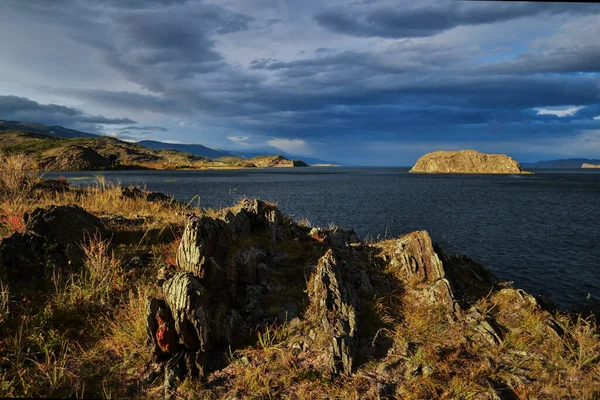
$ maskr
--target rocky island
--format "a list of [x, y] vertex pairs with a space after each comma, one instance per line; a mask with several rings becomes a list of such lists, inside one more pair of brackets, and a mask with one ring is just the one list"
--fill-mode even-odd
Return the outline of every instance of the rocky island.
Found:
[[557, 311], [547, 299], [536, 297], [497, 279], [488, 269], [466, 256], [449, 254], [433, 243], [427, 232], [419, 231], [383, 241], [362, 241], [352, 229], [314, 227], [283, 214], [273, 203], [247, 198], [227, 209], [207, 210], [183, 204], [166, 195], [102, 182], [88, 188], [72, 188], [66, 180], [45, 181], [32, 170], [32, 162], [18, 155], [0, 157], [0, 253], [0, 397], [167, 398], [312, 398], [418, 398], [471, 399], [558, 398], [592, 399], [600, 397], [600, 343], [598, 327], [590, 317]]
[[473, 150], [461, 150], [459, 151], [438, 151], [426, 154], [418, 159], [410, 172], [419, 173], [451, 173], [474, 174], [519, 174], [530, 173], [522, 170], [518, 162], [506, 155], [502, 154], [489, 154], [483, 153]]
[[593, 164], [587, 163], [583, 163], [581, 166], [581, 168], [600, 168], [600, 164]]

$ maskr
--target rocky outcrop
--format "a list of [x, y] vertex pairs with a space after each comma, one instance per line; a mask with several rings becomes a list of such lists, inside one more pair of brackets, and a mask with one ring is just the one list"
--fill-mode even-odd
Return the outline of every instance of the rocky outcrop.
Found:
[[290, 160], [280, 155], [274, 156], [259, 156], [249, 159], [248, 161], [255, 165], [262, 168], [267, 167], [307, 167], [308, 165], [304, 161], [300, 160]]
[[83, 256], [81, 245], [92, 238], [103, 240], [110, 238], [110, 233], [104, 226], [100, 220], [80, 207], [73, 205], [71, 206], [51, 206], [47, 208], [39, 208], [24, 216], [25, 228], [24, 233], [16, 233], [0, 242], [0, 270], [12, 281], [27, 287], [32, 287], [45, 282], [56, 272], [80, 263]]
[[273, 321], [276, 317], [265, 312], [261, 307], [261, 302], [270, 278], [270, 269], [267, 264], [273, 263], [269, 256], [270, 239], [264, 246], [237, 246], [234, 252], [233, 247], [245, 237], [251, 235], [271, 237], [279, 231], [278, 210], [273, 206], [258, 200], [245, 200], [234, 210], [230, 210], [218, 219], [190, 214], [176, 255], [177, 268], [183, 271], [167, 277], [161, 284], [162, 299], [148, 299], [147, 326], [150, 340], [157, 356], [187, 357], [186, 365], [177, 367], [184, 370], [184, 375], [203, 376], [207, 369], [212, 369], [224, 362], [223, 354], [249, 336], [251, 330]]
[[[376, 380], [381, 397], [404, 396], [397, 389], [404, 382], [445, 372], [434, 368], [433, 363], [472, 349], [484, 348], [495, 353], [507, 343], [507, 335], [521, 332], [517, 320], [527, 321], [523, 310], [528, 309], [551, 322], [551, 317], [535, 298], [501, 284], [489, 270], [466, 256], [445, 254], [424, 231], [413, 232], [397, 239], [376, 243], [363, 243], [352, 230], [301, 227], [282, 216], [274, 205], [257, 200], [243, 200], [217, 218], [189, 215], [177, 256], [177, 269], [161, 278], [159, 297], [148, 299], [147, 309], [148, 342], [153, 348], [158, 369], [164, 372], [166, 390], [171, 393], [182, 379], [203, 377], [211, 382], [211, 371], [219, 370], [214, 381], [235, 373], [269, 353], [267, 364], [286, 352], [284, 363], [332, 379], [359, 371], [366, 380]], [[222, 356], [241, 347], [246, 355], [232, 365]], [[286, 332], [279, 337], [259, 335], [268, 328]], [[560, 328], [547, 321], [544, 329], [554, 336]], [[253, 353], [248, 346], [258, 332], [260, 344]], [[365, 374], [364, 363], [376, 361], [377, 368]], [[428, 346], [428, 340], [439, 342], [437, 347]], [[493, 295], [496, 302], [492, 307], [487, 301]], [[498, 386], [496, 393], [503, 393], [505, 386]], [[497, 387], [491, 380], [487, 388]]]
[[84, 241], [94, 238], [101, 240], [107, 239], [110, 235], [100, 220], [80, 207], [75, 205], [69, 206], [51, 206], [48, 208], [37, 208], [30, 214], [25, 214], [24, 219], [27, 233], [41, 237], [47, 242], [54, 242], [63, 249], [66, 255], [73, 259], [82, 255], [80, 246]]
[[134, 199], [143, 199], [149, 202], [153, 202], [167, 204], [180, 203], [172, 197], [166, 194], [159, 192], [155, 192], [143, 190], [137, 187], [121, 187], [121, 195], [123, 198]]
[[417, 231], [404, 236], [385, 246], [382, 254], [383, 258], [398, 279], [408, 283], [408, 287], [414, 289], [424, 301], [430, 304], [443, 305], [449, 310], [456, 310], [453, 288], [445, 273], [442, 262], [435, 252], [430, 237], [426, 231]]
[[311, 304], [311, 315], [320, 321], [321, 334], [326, 338], [329, 369], [334, 374], [343, 373], [347, 375], [351, 375], [357, 343], [355, 336], [357, 335], [357, 318], [359, 295], [357, 288], [347, 279], [343, 261], [336, 257], [334, 251], [329, 249], [317, 264], [316, 271], [309, 283], [308, 291]]
[[410, 172], [423, 173], [454, 173], [477, 174], [519, 174], [528, 172], [522, 170], [518, 162], [506, 155], [502, 154], [488, 154], [482, 153], [472, 150], [462, 150], [460, 151], [438, 151], [426, 154], [417, 160]]
[[463, 255], [448, 255], [441, 250], [438, 246], [434, 246], [435, 252], [441, 260], [447, 277], [452, 284], [456, 298], [465, 307], [488, 295], [496, 288], [499, 283], [498, 278], [487, 268], [468, 257]]
[[587, 163], [583, 163], [581, 166], [581, 168], [600, 168], [600, 164], [593, 164]]

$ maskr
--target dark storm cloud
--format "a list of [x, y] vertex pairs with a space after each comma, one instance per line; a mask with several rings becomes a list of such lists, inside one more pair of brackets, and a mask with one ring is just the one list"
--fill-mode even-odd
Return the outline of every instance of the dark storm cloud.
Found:
[[232, 11], [222, 6], [201, 1], [152, 1], [147, 4], [141, 1], [97, 0], [77, 1], [71, 0], [43, 3], [17, 2], [8, 0], [17, 9], [38, 17], [41, 23], [50, 20], [58, 21], [66, 28], [73, 39], [96, 49], [103, 57], [107, 64], [124, 75], [127, 79], [155, 92], [161, 92], [167, 89], [165, 81], [191, 79], [196, 76], [218, 71], [227, 65], [223, 57], [215, 48], [215, 37], [248, 29], [253, 19], [246, 15]]
[[[230, 132], [222, 136], [248, 136], [257, 143], [272, 138], [331, 143], [351, 137], [364, 145], [377, 140], [456, 140], [479, 135], [487, 139], [573, 135], [581, 129], [598, 129], [600, 89], [600, 48], [594, 38], [594, 19], [581, 22], [582, 30], [567, 22], [583, 20], [584, 13], [598, 13], [598, 5], [503, 3], [360, 1], [349, 4], [308, 0], [301, 2], [267, 1], [268, 9], [257, 10], [255, 2], [177, 1], [61, 0], [57, 2], [8, 2], [27, 16], [37, 15], [39, 24], [52, 23], [70, 40], [89, 51], [106, 68], [111, 91], [100, 85], [49, 88], [47, 82], [44, 91], [125, 113], [132, 113], [139, 121], [151, 113], [153, 122], [117, 129], [113, 134], [130, 140], [167, 131], [156, 124], [183, 123], [169, 130], [175, 135], [186, 132], [186, 141], [203, 141], [205, 131]], [[79, 124], [130, 124], [55, 105], [42, 105], [22, 98], [20, 116], [41, 114], [41, 107], [47, 121], [75, 121]], [[570, 115], [539, 114], [538, 107], [582, 107]], [[498, 22], [518, 31], [508, 40], [491, 25]], [[526, 26], [532, 20], [545, 30], [539, 36]], [[466, 28], [443, 35], [431, 36], [461, 26]], [[490, 24], [486, 29], [472, 27]]]
[[486, 2], [478, 3], [471, 3], [456, 1], [443, 1], [423, 5], [417, 1], [418, 6], [411, 8], [400, 7], [392, 2], [386, 7], [373, 6], [368, 8], [363, 7], [333, 8], [315, 14], [316, 21], [323, 27], [334, 32], [355, 36], [371, 37], [376, 36], [394, 38], [421, 37], [433, 35], [459, 26], [478, 25], [500, 22], [543, 14], [582, 13], [596, 12], [600, 10], [599, 6], [547, 3]]
[[47, 124], [51, 125], [56, 124], [68, 125], [77, 123], [86, 124], [99, 124], [108, 125], [131, 124], [136, 122], [127, 118], [107, 118], [103, 116], [97, 116], [89, 115], [78, 109], [52, 104], [41, 104], [23, 97], [11, 96], [0, 96], [0, 118], [7, 120], [14, 120]]
[[534, 73], [557, 72], [561, 73], [578, 72], [589, 72], [594, 73], [600, 71], [600, 45], [580, 45], [572, 47], [552, 49], [536, 53], [521, 53], [515, 59], [491, 65], [480, 67], [481, 72], [492, 73], [514, 73], [518, 74], [529, 73]]
[[165, 132], [169, 130], [165, 128], [158, 126], [129, 126], [122, 128], [121, 131], [152, 131]]

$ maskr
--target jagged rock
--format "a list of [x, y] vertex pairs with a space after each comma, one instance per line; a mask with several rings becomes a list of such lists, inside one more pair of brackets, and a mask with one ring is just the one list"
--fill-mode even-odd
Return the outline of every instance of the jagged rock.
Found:
[[211, 323], [211, 319], [209, 315], [210, 300], [208, 291], [192, 273], [179, 273], [163, 284], [163, 290], [166, 297], [165, 301], [171, 311], [175, 324], [175, 328], [179, 337], [182, 342], [188, 349], [206, 351], [211, 349], [210, 331]]
[[442, 263], [435, 252], [427, 231], [417, 231], [403, 236], [395, 241], [392, 248], [387, 250], [387, 254], [383, 254], [389, 261], [390, 266], [400, 279], [407, 282], [414, 288], [421, 290], [421, 297], [431, 304], [442, 304], [452, 311], [456, 310], [453, 287], [446, 277]]
[[56, 245], [46, 245], [46, 241], [41, 237], [27, 233], [16, 233], [11, 236], [0, 241], [0, 276], [16, 286], [37, 287], [46, 283], [51, 279], [54, 271], [59, 271], [68, 265], [68, 259], [64, 253], [60, 251]]
[[146, 201], [151, 202], [166, 203], [170, 203], [174, 201], [173, 197], [170, 196], [160, 192], [150, 192], [146, 194]]
[[125, 198], [134, 199], [144, 199], [149, 202], [170, 203], [174, 201], [173, 197], [172, 197], [161, 192], [150, 192], [144, 191], [137, 187], [121, 187], [121, 196]]
[[252, 200], [244, 199], [239, 203], [239, 208], [247, 213], [250, 218], [250, 222], [252, 231], [256, 231], [267, 228], [269, 225], [273, 225], [279, 221], [281, 216], [279, 211], [276, 206], [257, 199]]
[[267, 260], [267, 255], [265, 251], [257, 247], [250, 247], [248, 248], [243, 248], [237, 252], [234, 258], [235, 268], [239, 275], [237, 275], [239, 282], [245, 283], [251, 285], [255, 285], [257, 282], [257, 269], [258, 265], [263, 263]]
[[211, 289], [219, 289], [225, 287], [226, 273], [225, 269], [220, 266], [213, 257], [208, 257], [210, 258], [203, 257], [200, 262], [197, 276], [201, 281], [206, 288]]
[[26, 226], [26, 232], [36, 235], [43, 238], [47, 241], [52, 241], [60, 246], [68, 257], [74, 259], [81, 257], [82, 253], [80, 246], [84, 241], [93, 238], [97, 238], [101, 240], [109, 238], [110, 234], [99, 219], [82, 208], [76, 205], [66, 206], [53, 206], [46, 208], [37, 208], [30, 214], [25, 214], [24, 219]]
[[471, 304], [489, 294], [499, 282], [495, 275], [486, 267], [477, 263], [467, 256], [461, 255], [447, 256], [438, 246], [434, 246], [435, 251], [442, 261], [445, 272], [448, 278], [452, 283], [455, 297], [465, 304]]
[[235, 214], [230, 211], [229, 210], [223, 218], [227, 223], [232, 235], [234, 241], [239, 237], [247, 236], [251, 233], [251, 229], [250, 218], [246, 210], [242, 209]]
[[341, 229], [336, 229], [336, 230], [329, 232], [327, 236], [327, 243], [335, 247], [343, 247], [348, 244], [355, 243], [360, 243], [360, 240], [356, 234], [353, 229], [348, 231]]
[[310, 282], [309, 291], [309, 296], [313, 313], [320, 322], [323, 333], [328, 339], [329, 344], [329, 365], [331, 372], [335, 374], [340, 373], [351, 374], [356, 342], [357, 324], [356, 305], [357, 297], [355, 291], [344, 280], [341, 262], [330, 248], [319, 261], [314, 275]]
[[154, 344], [154, 350], [155, 354], [159, 354], [163, 353], [172, 354], [176, 353], [179, 349], [179, 343], [174, 321], [171, 314], [170, 310], [164, 301], [159, 299], [147, 299], [146, 303], [147, 329], [150, 342]]
[[224, 349], [237, 345], [245, 335], [245, 330], [244, 319], [235, 309], [231, 308], [229, 300], [223, 293], [219, 293], [213, 300], [215, 307], [212, 313], [212, 324], [213, 326], [212, 333], [215, 344]]
[[471, 307], [465, 315], [465, 320], [475, 332], [475, 339], [478, 340], [482, 339], [493, 345], [498, 345], [502, 344], [504, 334], [501, 328], [490, 316], [481, 314], [475, 307]]
[[144, 193], [140, 188], [136, 187], [121, 187], [121, 196], [124, 198], [135, 199], [142, 198], [144, 197]]
[[390, 265], [395, 268], [399, 268], [406, 279], [414, 279], [417, 283], [426, 282], [432, 284], [438, 280], [443, 279], [445, 275], [442, 263], [433, 249], [430, 237], [426, 231], [418, 231], [406, 235], [396, 240]]
[[179, 267], [186, 271], [188, 271], [199, 277], [203, 275], [202, 271], [203, 265], [208, 265], [205, 258], [214, 258], [214, 262], [210, 264], [222, 264], [225, 260], [230, 248], [232, 244], [232, 237], [228, 227], [224, 221], [204, 216], [199, 217], [192, 214], [188, 219], [181, 243], [177, 251], [177, 263]]
[[64, 193], [70, 190], [70, 184], [68, 180], [64, 179], [43, 179], [38, 182], [33, 186], [33, 190], [37, 192], [37, 190], [52, 194], [60, 193]]

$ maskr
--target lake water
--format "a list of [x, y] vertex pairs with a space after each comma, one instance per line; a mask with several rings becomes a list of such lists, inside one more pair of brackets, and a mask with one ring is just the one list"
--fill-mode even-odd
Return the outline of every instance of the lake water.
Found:
[[[408, 173], [408, 168], [315, 167], [304, 169], [267, 169], [224, 171], [117, 171], [103, 172], [108, 181], [144, 186], [149, 190], [168, 193], [185, 202], [195, 199], [204, 208], [227, 207], [245, 196], [278, 202], [281, 210], [297, 219], [307, 217], [313, 225], [328, 226], [330, 222], [345, 227], [353, 227], [361, 237], [383, 238], [423, 229], [447, 252], [465, 254], [492, 269], [499, 278], [510, 281], [531, 293], [552, 296], [562, 308], [570, 307], [583, 302], [588, 293], [594, 298], [600, 298], [600, 170], [537, 170], [534, 175], [418, 175]], [[93, 184], [95, 172], [50, 173], [49, 177], [66, 176], [75, 185]]]

